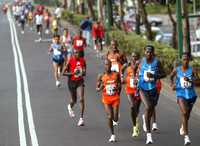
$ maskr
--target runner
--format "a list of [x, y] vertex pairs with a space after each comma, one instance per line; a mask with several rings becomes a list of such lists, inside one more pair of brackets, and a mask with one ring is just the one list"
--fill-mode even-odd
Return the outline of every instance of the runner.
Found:
[[80, 52], [80, 57], [84, 57], [84, 52], [86, 45], [87, 47], [86, 40], [83, 36], [82, 34], [82, 30], [79, 30], [79, 34], [74, 36], [72, 43], [74, 51], [75, 50], [79, 50]]
[[81, 22], [80, 27], [83, 32], [83, 35], [86, 40], [87, 45], [90, 46], [91, 45], [90, 41], [91, 43], [91, 37], [92, 25], [92, 21], [91, 21], [89, 16], [86, 16]]
[[146, 45], [144, 49], [145, 53], [145, 57], [142, 60], [138, 72], [139, 70], [139, 82], [138, 86], [140, 91], [140, 95], [141, 99], [145, 106], [145, 113], [144, 117], [143, 126], [144, 132], [145, 130], [147, 134], [146, 144], [150, 144], [153, 143], [150, 125], [152, 116], [154, 109], [157, 104], [158, 100], [156, 85], [156, 81], [161, 78], [165, 77], [165, 74], [160, 62], [159, 61], [155, 56], [154, 51], [154, 47], [151, 45]]
[[51, 23], [52, 33], [53, 35], [58, 34], [58, 22], [56, 17], [54, 16], [53, 15]]
[[71, 96], [71, 100], [69, 105], [68, 103], [68, 108], [69, 116], [71, 117], [75, 117], [75, 115], [73, 109], [73, 108], [77, 101], [77, 96], [79, 96], [80, 100], [80, 109], [81, 113], [80, 118], [77, 125], [80, 126], [84, 126], [84, 119], [83, 119], [85, 107], [84, 90], [84, 77], [86, 74], [86, 62], [84, 58], [80, 57], [80, 51], [78, 50], [74, 50], [74, 54], [67, 63], [67, 64], [65, 67], [63, 75], [67, 75], [69, 76], [68, 81], [68, 86]]
[[127, 67], [125, 71], [126, 72], [126, 76], [124, 81], [126, 85], [125, 89], [131, 108], [131, 117], [133, 125], [133, 129], [132, 134], [133, 137], [137, 137], [139, 134], [139, 130], [138, 115], [141, 102], [140, 95], [139, 97], [139, 92], [137, 86], [138, 79], [137, 75], [137, 71], [139, 63], [139, 55], [137, 53], [133, 52], [131, 55], [131, 61]]
[[43, 22], [43, 17], [42, 13], [38, 12], [35, 17], [36, 25], [37, 32], [39, 36], [39, 41], [41, 41], [42, 37], [42, 32], [43, 24], [42, 26]]
[[45, 33], [48, 34], [49, 34], [50, 23], [50, 19], [51, 15], [48, 9], [45, 10], [43, 15], [44, 15], [45, 29]]
[[100, 25], [102, 24], [98, 21], [99, 22], [94, 23], [92, 27], [92, 36], [93, 38], [94, 50], [98, 51], [97, 52], [97, 56], [103, 49], [103, 44], [104, 34], [104, 30], [103, 25]]
[[21, 33], [24, 34], [25, 22], [26, 21], [25, 18], [26, 17], [24, 11], [22, 11], [20, 15], [20, 19], [19, 17], [20, 21], [21, 27]]
[[53, 40], [54, 40], [49, 49], [49, 53], [53, 52], [52, 53], [53, 68], [54, 72], [54, 77], [56, 81], [56, 86], [59, 87], [60, 87], [61, 84], [60, 81], [61, 74], [64, 61], [63, 48], [60, 42], [60, 37], [59, 35], [55, 35], [53, 38]]
[[[189, 136], [188, 124], [190, 116], [190, 114], [197, 98], [197, 95], [194, 88], [195, 85], [200, 85], [200, 79], [198, 75], [196, 70], [189, 65], [189, 59], [190, 61], [189, 54], [190, 53], [183, 53], [182, 58], [182, 65], [179, 66], [173, 70], [170, 76], [171, 81], [171, 85], [172, 89], [176, 91], [177, 101], [178, 104], [180, 109], [182, 122], [181, 120], [180, 136], [181, 135], [185, 136], [184, 137], [184, 145], [189, 145], [191, 142]], [[176, 80], [174, 80], [174, 77], [176, 77]]]
[[31, 32], [33, 28], [33, 12], [29, 10], [27, 18], [28, 20], [28, 24], [30, 28]]
[[64, 28], [64, 30], [63, 34], [61, 38], [61, 41], [63, 45], [65, 48], [65, 62], [67, 62], [67, 59], [68, 61], [71, 56], [72, 54], [72, 49], [71, 44], [72, 40], [71, 39], [71, 35], [68, 29], [66, 28]]
[[111, 61], [107, 59], [106, 59], [104, 63], [105, 67], [105, 71], [103, 74], [99, 75], [98, 74], [96, 89], [97, 91], [101, 91], [102, 89], [102, 101], [104, 105], [108, 120], [108, 125], [110, 129], [111, 135], [109, 141], [110, 142], [114, 142], [116, 141], [116, 137], [114, 132], [114, 128], [113, 121], [116, 122], [118, 122], [120, 97], [120, 93], [121, 85], [120, 77], [119, 73], [112, 71], [111, 70]]
[[108, 52], [106, 56], [106, 58], [110, 60], [112, 64], [111, 70], [114, 71], [115, 71], [121, 74], [122, 76], [122, 68], [125, 68], [122, 66], [126, 66], [127, 60], [125, 55], [120, 52], [118, 48], [118, 44], [116, 40], [112, 40], [111, 43], [111, 47]]

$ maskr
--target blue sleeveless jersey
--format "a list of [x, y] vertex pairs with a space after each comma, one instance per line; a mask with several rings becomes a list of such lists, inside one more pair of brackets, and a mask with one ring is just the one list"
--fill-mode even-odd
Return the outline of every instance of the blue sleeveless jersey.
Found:
[[188, 79], [192, 81], [192, 68], [190, 65], [189, 67], [184, 73], [182, 70], [182, 66], [178, 66], [180, 67], [177, 67], [176, 72], [177, 72], [176, 81], [176, 96], [178, 97], [182, 97], [186, 99], [190, 99], [195, 98], [197, 97], [196, 92], [195, 92], [193, 83], [184, 81], [183, 77], [185, 77], [190, 78]]
[[146, 73], [149, 72], [150, 72], [155, 75], [156, 73], [157, 75], [158, 69], [158, 62], [157, 58], [154, 58], [152, 63], [148, 64], [146, 58], [143, 58], [141, 64], [139, 74], [139, 83], [138, 85], [140, 89], [147, 90], [151, 90], [156, 88], [156, 80], [155, 78], [149, 79], [151, 78], [147, 78]]

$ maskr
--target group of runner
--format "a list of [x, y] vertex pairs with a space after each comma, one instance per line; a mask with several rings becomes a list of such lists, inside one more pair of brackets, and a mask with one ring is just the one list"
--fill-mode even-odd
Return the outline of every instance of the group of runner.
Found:
[[[156, 121], [156, 106], [158, 102], [162, 84], [161, 83], [162, 78], [166, 77], [166, 74], [160, 62], [155, 53], [155, 49], [153, 45], [147, 45], [143, 48], [145, 56], [143, 58], [139, 56], [138, 52], [132, 52], [129, 57], [118, 48], [118, 42], [114, 39], [110, 42], [110, 46], [104, 57], [104, 71], [98, 75], [97, 79], [96, 88], [97, 92], [102, 92], [102, 102], [104, 105], [108, 121], [108, 126], [110, 130], [110, 135], [109, 142], [113, 142], [117, 141], [114, 129], [119, 123], [119, 118], [120, 98], [123, 87], [125, 84], [125, 92], [130, 105], [130, 113], [133, 127], [132, 128], [132, 136], [135, 137], [139, 136], [140, 131], [139, 126], [139, 116], [141, 101], [144, 105], [144, 115], [142, 113], [143, 129], [146, 133], [146, 144], [153, 144], [152, 130], [159, 130]], [[89, 31], [91, 23], [87, 17], [86, 19], [87, 23], [83, 22], [81, 23], [79, 32], [76, 35], [72, 36], [68, 28], [64, 28], [63, 34], [59, 35], [58, 30], [53, 34], [52, 42], [48, 50], [49, 54], [51, 54], [54, 74], [57, 88], [61, 86], [61, 76], [68, 76], [68, 86], [70, 94], [70, 102], [67, 107], [68, 108], [69, 116], [73, 118], [75, 114], [73, 109], [79, 97], [80, 107], [80, 118], [77, 125], [80, 126], [85, 126], [84, 117], [85, 103], [84, 92], [87, 65], [86, 67], [85, 49], [89, 45], [89, 40], [85, 36], [89, 35], [85, 31]], [[195, 69], [189, 65], [190, 58], [188, 53], [183, 53], [181, 66], [175, 67], [170, 76], [170, 82], [172, 89], [176, 91], [177, 100], [181, 113], [181, 117], [180, 135], [184, 135], [184, 145], [189, 145], [191, 142], [189, 136], [188, 124], [191, 111], [196, 100], [197, 96], [194, 89], [195, 85], [199, 85], [200, 81], [199, 77]], [[92, 27], [94, 42], [94, 49], [97, 50], [98, 41], [101, 45], [104, 35], [104, 31], [99, 21]], [[22, 15], [28, 8], [28, 13], [34, 13], [31, 8], [25, 5], [20, 16], [16, 15], [17, 9], [17, 5], [15, 11], [13, 7], [13, 12], [17, 21]], [[39, 7], [35, 17], [36, 21], [42, 19], [36, 17], [44, 16], [43, 7]], [[43, 21], [40, 23], [36, 23], [38, 32], [40, 34]], [[27, 23], [30, 15], [26, 15]], [[100, 46], [98, 50], [102, 50], [102, 46]], [[57, 23], [57, 28], [59, 28]]]
[[42, 39], [43, 30], [46, 34], [48, 34], [51, 32], [54, 36], [54, 34], [58, 34], [60, 21], [61, 15], [61, 8], [59, 7], [57, 7], [55, 11], [53, 13], [49, 11], [50, 10], [43, 5], [39, 5], [35, 6], [30, 2], [25, 2], [17, 1], [19, 2], [15, 2], [12, 6], [12, 12], [16, 22], [21, 28], [21, 33], [24, 34], [25, 26], [28, 25], [31, 31], [35, 28], [37, 33], [39, 36], [38, 42], [39, 41], [43, 40]]

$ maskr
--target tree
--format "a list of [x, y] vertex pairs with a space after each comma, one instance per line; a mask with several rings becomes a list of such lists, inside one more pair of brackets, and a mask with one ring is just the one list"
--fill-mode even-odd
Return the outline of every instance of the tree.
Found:
[[103, 21], [104, 19], [103, 13], [104, 14], [103, 12], [105, 11], [104, 6], [104, 0], [97, 0], [98, 16], [98, 20], [99, 20]]
[[94, 21], [95, 18], [95, 13], [94, 15], [93, 4], [94, 6], [93, 0], [87, 0], [88, 6], [88, 8], [89, 16], [93, 18]]
[[147, 13], [145, 7], [144, 1], [142, 0], [138, 0], [139, 13], [141, 14], [142, 20], [144, 24], [146, 31], [146, 35], [148, 40], [153, 40], [154, 39], [153, 36], [151, 29], [151, 26], [148, 21], [147, 17]]
[[190, 30], [189, 32], [190, 28], [189, 24], [188, 9], [188, 5], [187, 0], [182, 0], [183, 18], [184, 16], [183, 27], [183, 47], [184, 51], [191, 53], [190, 38]]
[[172, 23], [172, 47], [177, 49], [178, 44], [177, 43], [177, 23], [174, 18], [173, 18], [171, 9], [170, 4], [170, 3], [167, 4], [168, 10], [168, 14], [170, 19]]

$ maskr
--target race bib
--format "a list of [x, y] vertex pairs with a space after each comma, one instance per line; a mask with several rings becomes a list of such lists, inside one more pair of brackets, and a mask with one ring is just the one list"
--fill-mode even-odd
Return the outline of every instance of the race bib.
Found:
[[153, 71], [149, 70], [145, 70], [144, 73], [144, 80], [147, 82], [154, 81], [154, 78], [149, 78], [147, 75], [147, 73], [150, 73], [154, 75], [156, 73]]
[[192, 85], [192, 83], [184, 80], [184, 77], [183, 77], [181, 78], [180, 79], [180, 83], [182, 88], [190, 88]]
[[61, 51], [57, 50], [59, 49], [54, 49], [54, 55], [57, 55], [55, 56], [60, 55], [61, 55]]
[[76, 69], [75, 67], [74, 73], [75, 71], [75, 75], [73, 75], [77, 78], [82, 76], [82, 73], [83, 71], [81, 67], [77, 67]]
[[79, 47], [83, 46], [83, 40], [77, 40], [76, 42], [76, 46]]
[[111, 71], [114, 71], [119, 72], [119, 65], [117, 64], [112, 64], [111, 69]]
[[135, 87], [134, 78], [130, 78], [130, 87], [133, 88]]
[[115, 94], [115, 84], [107, 84], [106, 87], [106, 94], [110, 96], [111, 96]]

